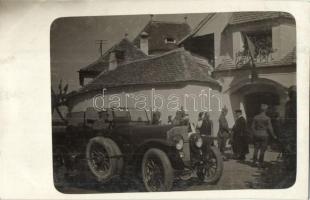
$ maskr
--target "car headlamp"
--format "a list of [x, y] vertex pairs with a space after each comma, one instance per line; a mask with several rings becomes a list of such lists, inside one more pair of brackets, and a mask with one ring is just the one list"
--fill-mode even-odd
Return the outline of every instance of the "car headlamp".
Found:
[[195, 140], [195, 145], [197, 148], [201, 148], [203, 144], [203, 141], [201, 137], [196, 137]]
[[183, 138], [181, 137], [176, 137], [175, 139], [174, 137], [175, 145], [177, 150], [181, 150], [183, 148], [184, 142]]

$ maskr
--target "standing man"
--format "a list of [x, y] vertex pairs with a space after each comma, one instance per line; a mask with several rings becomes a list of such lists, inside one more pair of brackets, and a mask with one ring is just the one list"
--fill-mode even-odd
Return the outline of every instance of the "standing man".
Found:
[[199, 129], [201, 135], [211, 136], [212, 135], [213, 127], [213, 123], [211, 119], [210, 121], [210, 117], [208, 113], [206, 112], [205, 112], [203, 117], [201, 125]]
[[203, 119], [203, 115], [204, 113], [203, 112], [199, 112], [198, 117], [196, 128], [200, 133], [202, 131], [200, 130], [202, 125]]
[[182, 105], [179, 111], [178, 109], [176, 112], [176, 115], [173, 121], [173, 124], [176, 125], [182, 125], [183, 123], [184, 117], [185, 119], [186, 114]]
[[159, 125], [161, 122], [161, 112], [158, 110], [157, 110], [153, 113], [152, 124], [157, 125]]
[[[226, 107], [224, 107], [221, 112], [219, 119], [219, 123], [218, 140], [218, 146], [220, 150], [224, 157], [225, 146], [226, 148], [226, 143], [228, 139], [230, 136], [228, 123], [226, 117], [228, 111]], [[223, 158], [226, 159], [226, 157]]]
[[[271, 122], [271, 119], [266, 115], [266, 111], [268, 107], [266, 104], [262, 104], [261, 107], [261, 112], [257, 115], [254, 118], [252, 124], [254, 147], [253, 164], [255, 165], [258, 159], [259, 165], [262, 166], [264, 161], [264, 155], [268, 145], [268, 143], [269, 133], [275, 139], [277, 138], [276, 137], [273, 130]], [[258, 158], [258, 152], [260, 153]]]
[[235, 110], [236, 120], [234, 125], [232, 129], [233, 137], [232, 136], [233, 144], [233, 150], [237, 159], [241, 160], [245, 160], [246, 157], [244, 156], [249, 153], [248, 142], [248, 137], [246, 127], [246, 121], [244, 117], [242, 116], [242, 112], [239, 108], [238, 110]]

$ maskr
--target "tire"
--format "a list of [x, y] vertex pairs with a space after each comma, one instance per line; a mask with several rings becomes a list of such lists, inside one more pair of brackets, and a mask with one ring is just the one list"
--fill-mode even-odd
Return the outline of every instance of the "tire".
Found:
[[86, 152], [86, 156], [88, 167], [93, 175], [96, 177], [97, 181], [105, 183], [110, 180], [114, 177], [120, 174], [123, 168], [123, 160], [121, 152], [118, 146], [114, 141], [109, 138], [99, 137], [94, 138], [90, 139], [87, 145]]
[[174, 176], [173, 167], [172, 169], [171, 163], [166, 153], [159, 149], [153, 148], [151, 148], [144, 154], [142, 162], [142, 177], [143, 181], [146, 191], [150, 192], [169, 191], [172, 189]]
[[113, 146], [116, 158], [117, 164], [116, 176], [117, 175], [121, 175], [123, 172], [124, 164], [124, 160], [122, 156], [122, 153], [119, 147], [113, 140], [109, 139], [108, 142], [111, 143], [112, 147]]
[[218, 182], [222, 175], [223, 169], [223, 162], [221, 154], [217, 147], [213, 146], [209, 147], [211, 148], [208, 148], [206, 153], [204, 157], [204, 162], [203, 166], [198, 167], [197, 172], [198, 179], [202, 182], [210, 184], [214, 184]]

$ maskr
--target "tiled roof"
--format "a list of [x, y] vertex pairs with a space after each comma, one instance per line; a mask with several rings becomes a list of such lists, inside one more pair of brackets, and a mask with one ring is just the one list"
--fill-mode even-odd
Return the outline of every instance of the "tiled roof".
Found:
[[123, 38], [119, 43], [115, 45], [103, 54], [99, 59], [87, 66], [81, 69], [80, 68], [80, 72], [97, 72], [99, 73], [108, 69], [109, 63], [109, 53], [116, 49], [125, 51], [124, 52], [125, 58], [123, 62], [127, 62], [147, 57], [141, 50], [136, 47], [126, 38]]
[[281, 17], [284, 17], [293, 19], [293, 16], [288, 13], [280, 12], [268, 12], [264, 11], [262, 12], [234, 12], [229, 22], [231, 25], [244, 23], [249, 22], [264, 20], [269, 19]]
[[220, 88], [220, 85], [209, 75], [207, 66], [202, 67], [202, 65], [197, 63], [190, 53], [181, 48], [179, 48], [163, 54], [159, 56], [138, 60], [133, 62], [118, 66], [115, 70], [100, 74], [93, 81], [81, 88], [79, 92], [81, 93], [94, 90], [98, 90], [104, 88], [119, 87], [123, 87], [135, 85], [158, 85], [173, 84], [185, 82], [198, 82], [201, 84], [206, 84], [213, 87]]
[[[281, 59], [279, 60], [274, 60], [270, 62], [267, 62], [255, 63], [256, 67], [261, 67], [280, 66], [284, 66], [296, 64], [296, 47], [294, 47], [288, 54]], [[220, 64], [215, 68], [215, 71], [221, 71], [225, 70], [236, 69], [236, 68], [235, 64], [231, 58], [224, 58]], [[246, 65], [244, 66], [238, 68], [241, 68], [247, 67]]]
[[[191, 30], [189, 25], [186, 23], [164, 22], [165, 21], [150, 21], [142, 30], [139, 35], [135, 38], [133, 43], [138, 47], [140, 47], [140, 34], [144, 32], [148, 34], [149, 36], [149, 40], [148, 42], [149, 46], [149, 50], [150, 52], [155, 51], [168, 51], [177, 48], [177, 43], [183, 38], [190, 33]], [[165, 38], [172, 38], [176, 40], [176, 43], [165, 43]]]

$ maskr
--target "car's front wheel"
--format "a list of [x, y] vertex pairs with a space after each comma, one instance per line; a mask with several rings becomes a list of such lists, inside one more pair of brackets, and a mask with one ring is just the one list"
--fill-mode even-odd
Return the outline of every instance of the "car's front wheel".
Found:
[[203, 157], [203, 164], [197, 167], [197, 176], [200, 181], [206, 183], [212, 184], [217, 183], [222, 175], [223, 169], [223, 162], [221, 154], [219, 150], [214, 146], [210, 146], [212, 147], [208, 148]]
[[144, 185], [147, 191], [151, 192], [162, 191], [170, 191], [173, 185], [173, 181], [174, 177], [173, 170], [171, 163], [168, 157], [165, 152], [159, 149], [153, 148], [147, 151], [144, 155], [142, 162], [142, 176]]

